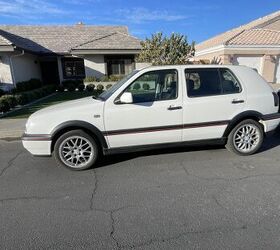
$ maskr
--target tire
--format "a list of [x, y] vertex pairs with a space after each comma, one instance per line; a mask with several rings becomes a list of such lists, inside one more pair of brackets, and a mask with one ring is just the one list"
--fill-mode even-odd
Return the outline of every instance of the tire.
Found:
[[247, 156], [247, 155], [251, 155], [255, 153], [259, 150], [262, 145], [264, 138], [264, 133], [262, 125], [258, 122], [254, 120], [250, 119], [248, 119], [241, 122], [233, 128], [228, 137], [226, 148], [230, 151], [238, 155]]
[[76, 171], [88, 169], [88, 168], [92, 167], [97, 160], [98, 156], [98, 147], [96, 142], [90, 135], [86, 133], [82, 130], [74, 130], [67, 132], [59, 137], [55, 144], [54, 149], [54, 154], [55, 158], [59, 165], [66, 167], [72, 170], [76, 170]]

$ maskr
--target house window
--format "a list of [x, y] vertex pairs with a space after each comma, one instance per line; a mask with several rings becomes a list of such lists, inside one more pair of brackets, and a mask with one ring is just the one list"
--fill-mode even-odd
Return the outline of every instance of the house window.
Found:
[[85, 76], [85, 71], [84, 60], [79, 58], [63, 58], [62, 61], [63, 71], [63, 75], [65, 79], [74, 78], [84, 78]]
[[105, 59], [105, 60], [107, 64], [107, 71], [108, 75], [126, 75], [130, 73], [134, 70], [134, 56], [107, 56]]

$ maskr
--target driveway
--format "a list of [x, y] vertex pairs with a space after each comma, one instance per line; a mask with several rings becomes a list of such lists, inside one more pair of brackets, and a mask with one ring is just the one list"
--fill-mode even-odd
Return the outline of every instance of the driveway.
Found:
[[82, 172], [74, 172], [57, 166], [52, 158], [34, 158], [24, 151], [20, 143], [16, 141], [0, 141], [0, 249], [181, 249], [279, 249], [280, 245], [280, 130], [276, 135], [264, 144], [263, 152], [249, 157], [238, 157], [221, 148], [190, 148], [120, 155], [107, 158], [94, 169]]

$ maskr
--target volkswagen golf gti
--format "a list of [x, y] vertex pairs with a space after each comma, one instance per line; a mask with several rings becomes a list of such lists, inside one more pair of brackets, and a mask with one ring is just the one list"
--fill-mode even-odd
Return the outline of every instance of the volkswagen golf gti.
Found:
[[135, 70], [98, 97], [89, 97], [63, 103], [45, 108], [31, 115], [26, 124], [26, 130], [22, 138], [23, 146], [32, 154], [38, 156], [54, 156], [59, 164], [74, 170], [86, 169], [94, 165], [100, 155], [137, 151], [158, 148], [201, 144], [220, 143], [225, 145], [228, 150], [240, 155], [250, 155], [256, 153], [260, 148], [266, 135], [276, 129], [280, 122], [279, 103], [279, 97], [262, 77], [253, 69], [241, 66], [201, 65], [183, 65], [178, 66], [158, 66]]

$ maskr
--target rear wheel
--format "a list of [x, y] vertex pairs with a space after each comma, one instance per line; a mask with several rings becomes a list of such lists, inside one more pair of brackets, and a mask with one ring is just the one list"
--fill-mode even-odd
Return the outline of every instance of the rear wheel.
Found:
[[87, 169], [93, 166], [97, 159], [98, 155], [98, 148], [96, 143], [94, 139], [88, 134], [81, 130], [73, 130], [66, 133], [59, 137], [55, 144], [54, 149], [54, 153], [55, 157], [59, 164], [64, 166], [73, 170], [82, 170]]
[[235, 127], [233, 129], [230, 133], [228, 137], [228, 142], [227, 140], [226, 148], [230, 151], [235, 153], [239, 155], [250, 155], [256, 153], [260, 148], [263, 142], [264, 136], [263, 128], [262, 128], [261, 124], [254, 120], [250, 119], [241, 122]]

